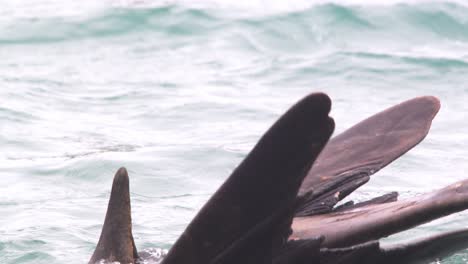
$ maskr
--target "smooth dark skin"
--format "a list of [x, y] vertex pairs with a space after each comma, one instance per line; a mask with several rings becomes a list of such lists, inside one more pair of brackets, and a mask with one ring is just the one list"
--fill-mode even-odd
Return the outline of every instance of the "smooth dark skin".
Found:
[[111, 262], [116, 261], [123, 263], [134, 263], [134, 261], [138, 256], [134, 241], [132, 234], [131, 211], [129, 188], [129, 180], [127, 172], [125, 168], [120, 168], [115, 174], [110, 198], [104, 224], [98, 244], [89, 262], [91, 264], [103, 259], [105, 259]]
[[220, 263], [266, 263], [271, 260], [274, 251], [282, 247], [288, 235], [297, 193], [303, 178], [333, 132], [334, 126], [333, 120], [328, 117], [331, 105], [330, 99], [325, 94], [312, 94], [300, 101], [287, 112], [269, 129], [250, 153], [200, 211], [171, 249], [162, 264], [175, 264], [186, 263], [197, 264]]
[[323, 247], [346, 247], [373, 240], [379, 239], [433, 220], [468, 208], [468, 179], [446, 187], [441, 190], [418, 196], [409, 199], [381, 204], [373, 204], [353, 209], [345, 210], [334, 213], [304, 217], [296, 217], [292, 225], [294, 231], [290, 238], [299, 239], [305, 239], [322, 235], [326, 238], [322, 244]]
[[436, 97], [425, 96], [412, 99], [387, 109], [364, 120], [331, 139], [300, 186], [299, 196], [305, 198], [297, 208], [296, 216], [304, 216], [330, 212], [337, 202], [341, 200], [370, 179], [370, 175], [375, 173], [405, 153], [424, 139], [430, 128], [432, 120], [440, 109], [440, 102]]
[[[334, 138], [324, 147], [334, 128], [333, 120], [329, 118], [330, 100], [325, 94], [312, 94], [297, 103], [270, 128], [251, 152], [195, 217], [170, 251], [162, 264], [232, 264], [354, 264], [427, 263], [468, 247], [468, 229], [450, 232], [407, 243], [382, 247], [376, 239], [413, 227], [427, 221], [468, 208], [468, 180], [457, 183], [433, 193], [402, 201], [396, 201], [397, 193], [391, 193], [357, 205], [349, 204], [334, 208], [337, 202], [368, 181], [370, 176], [409, 150], [425, 137], [440, 106], [439, 101], [433, 97], [422, 97], [413, 99], [388, 109], [363, 121]], [[124, 263], [135, 263], [137, 255], [131, 232], [130, 201], [128, 187], [128, 177], [125, 169], [121, 168], [115, 176], [109, 206], [100, 240], [90, 263], [103, 259]]]
[[[262, 263], [271, 262], [274, 252], [285, 244], [290, 233], [290, 228], [296, 202], [296, 195], [302, 181], [313, 162], [327, 142], [334, 129], [334, 122], [328, 115], [332, 101], [324, 94], [318, 93], [309, 95], [300, 101], [281, 117], [265, 134], [251, 152], [201, 210], [164, 259], [164, 264], [173, 263]], [[130, 214], [130, 206], [113, 209], [115, 196], [113, 191], [101, 238], [106, 243], [99, 243], [90, 263], [99, 259], [114, 260], [124, 263], [134, 262], [131, 257], [136, 255], [136, 250], [127, 250], [116, 258], [116, 252], [101, 248], [117, 248], [113, 244], [124, 244], [123, 248], [127, 249], [133, 239], [127, 232], [118, 237], [112, 233], [118, 230], [108, 219], [119, 219], [118, 223], [130, 221], [129, 217], [120, 216]]]

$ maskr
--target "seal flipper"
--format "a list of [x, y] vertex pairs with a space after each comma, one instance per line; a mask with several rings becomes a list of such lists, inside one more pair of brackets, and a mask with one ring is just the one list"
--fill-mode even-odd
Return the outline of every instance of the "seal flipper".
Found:
[[333, 120], [328, 115], [331, 105], [330, 99], [324, 94], [312, 94], [300, 101], [279, 119], [265, 134], [245, 159], [203, 207], [171, 249], [162, 263], [167, 264], [175, 264], [186, 263], [197, 264], [220, 263], [254, 263], [258, 264], [271, 263], [273, 249], [283, 246], [289, 233], [299, 187], [311, 165], [328, 140], [334, 128]]
[[381, 204], [369, 204], [361, 207], [344, 209], [334, 213], [304, 217], [295, 217], [292, 226], [294, 231], [290, 239], [305, 239], [322, 235], [326, 238], [322, 245], [325, 247], [344, 247], [382, 238], [450, 214], [468, 209], [468, 180], [464, 180], [453, 184], [439, 190], [403, 200]]
[[430, 128], [433, 119], [441, 107], [438, 98], [430, 96], [424, 96], [409, 100], [387, 109], [364, 120], [331, 139], [325, 147], [301, 185], [299, 196], [304, 198], [296, 213], [296, 216], [307, 216], [331, 212], [336, 203], [367, 182], [372, 175], [405, 153], [424, 139]]
[[100, 238], [95, 250], [88, 264], [93, 264], [103, 259], [110, 262], [118, 261], [123, 264], [134, 263], [138, 256], [132, 233], [131, 212], [129, 188], [129, 178], [126, 169], [122, 167], [116, 173], [114, 177], [111, 194], [105, 219]]

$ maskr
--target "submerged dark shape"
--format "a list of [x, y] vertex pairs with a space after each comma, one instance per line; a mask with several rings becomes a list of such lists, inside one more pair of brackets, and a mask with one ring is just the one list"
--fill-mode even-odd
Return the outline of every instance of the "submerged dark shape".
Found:
[[[365, 120], [333, 138], [326, 144], [334, 128], [334, 122], [328, 115], [331, 103], [327, 95], [318, 93], [309, 95], [290, 109], [269, 129], [245, 159], [198, 213], [164, 259], [162, 264], [228, 264], [233, 263], [260, 264], [391, 263], [427, 263], [437, 258], [441, 258], [468, 247], [468, 229], [446, 233], [404, 244], [381, 246], [378, 239], [452, 213], [468, 208], [468, 180], [451, 185], [437, 192], [397, 202], [398, 193], [393, 192], [359, 204], [348, 203], [335, 207], [336, 203], [367, 182], [372, 174], [384, 167], [416, 145], [427, 135], [432, 121], [441, 106], [435, 97], [419, 97], [392, 107]], [[108, 210], [100, 239], [90, 263], [102, 260], [135, 263], [138, 256], [131, 232], [130, 203], [127, 172], [122, 167], [115, 176]]]

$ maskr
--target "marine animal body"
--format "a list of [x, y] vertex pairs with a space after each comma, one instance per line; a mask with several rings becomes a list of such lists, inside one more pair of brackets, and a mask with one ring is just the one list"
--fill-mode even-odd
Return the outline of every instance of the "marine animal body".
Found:
[[[247, 156], [197, 214], [169, 251], [161, 264], [316, 264], [341, 263], [345, 264], [388, 263], [427, 263], [450, 255], [457, 251], [468, 247], [468, 229], [458, 230], [398, 245], [380, 246], [379, 239], [433, 220], [468, 208], [468, 180], [456, 183], [435, 192], [399, 201], [396, 191], [364, 202], [357, 203], [349, 202], [337, 207], [337, 203], [368, 181], [372, 175], [408, 151], [425, 138], [440, 107], [439, 99], [429, 96], [419, 97], [399, 104], [383, 111], [357, 124], [335, 137], [331, 137], [334, 129], [334, 121], [329, 115], [331, 104], [329, 97], [322, 93], [314, 93], [305, 97], [288, 110], [263, 136]], [[99, 241], [89, 263], [95, 263], [102, 260], [110, 262], [134, 263], [149, 256], [138, 253], [132, 235], [128, 171], [121, 167], [115, 175], [107, 212]]]

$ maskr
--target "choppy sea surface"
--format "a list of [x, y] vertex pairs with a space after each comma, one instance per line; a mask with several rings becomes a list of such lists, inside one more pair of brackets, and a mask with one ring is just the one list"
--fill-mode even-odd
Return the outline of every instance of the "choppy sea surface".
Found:
[[[319, 91], [328, 93], [333, 101], [332, 115], [337, 125], [336, 134], [370, 115], [405, 100], [422, 95], [435, 95], [442, 101], [442, 107], [427, 138], [418, 146], [373, 177], [370, 183], [352, 196], [360, 200], [398, 190], [403, 198], [433, 190], [468, 177], [468, 3], [464, 1], [315, 1], [308, 0], [274, 1], [205, 0], [141, 1], [3, 0], [0, 8], [0, 264], [87, 263], [98, 240], [103, 222], [113, 176], [119, 167], [126, 166], [130, 175], [134, 232], [136, 247], [168, 249], [198, 210], [254, 145], [265, 130], [290, 106], [308, 93]], [[465, 227], [468, 223], [468, 213], [458, 213], [387, 239], [391, 243]], [[467, 263], [468, 251], [464, 251], [440, 263]]]

